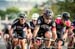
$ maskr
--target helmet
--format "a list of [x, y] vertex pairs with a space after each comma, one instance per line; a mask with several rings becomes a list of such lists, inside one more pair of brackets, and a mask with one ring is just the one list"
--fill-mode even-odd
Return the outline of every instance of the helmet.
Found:
[[27, 17], [25, 13], [20, 13], [19, 16], [19, 18], [26, 18]]
[[44, 14], [46, 17], [51, 18], [53, 17], [53, 11], [49, 9], [45, 9]]
[[56, 16], [61, 18], [61, 15], [58, 15]]
[[67, 12], [63, 12], [62, 14], [62, 18], [66, 20], [68, 20], [70, 18], [70, 14]]
[[32, 20], [37, 20], [39, 16], [39, 14], [37, 13], [33, 13], [32, 16]]

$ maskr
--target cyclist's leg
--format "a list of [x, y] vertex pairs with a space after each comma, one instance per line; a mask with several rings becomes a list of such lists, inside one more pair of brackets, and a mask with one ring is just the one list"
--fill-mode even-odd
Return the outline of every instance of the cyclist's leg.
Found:
[[21, 38], [20, 43], [22, 47], [22, 49], [26, 49], [26, 39], [22, 39]]
[[13, 49], [18, 43], [18, 38], [13, 38], [12, 43], [13, 45]]
[[13, 49], [18, 43], [17, 33], [12, 34], [13, 37], [12, 41]]
[[71, 37], [68, 44], [68, 49], [73, 49], [74, 43], [74, 37]]
[[33, 39], [31, 42], [30, 49], [35, 49], [35, 48], [34, 45], [35, 47], [34, 41]]
[[68, 49], [72, 49], [74, 44], [74, 32], [73, 34], [72, 29], [69, 29], [68, 36], [69, 41], [68, 39], [69, 43], [68, 44]]
[[4, 34], [4, 39], [6, 42], [9, 38], [9, 34]]
[[[47, 31], [45, 34], [45, 37], [49, 39], [53, 36], [52, 35], [51, 31]], [[45, 41], [45, 44], [47, 48], [50, 48], [51, 42], [52, 41]]]
[[61, 33], [59, 31], [57, 34], [58, 37], [56, 41], [57, 43], [56, 49], [57, 48], [58, 49], [62, 49], [62, 46], [64, 42], [63, 38], [62, 40], [63, 34], [59, 34]]
[[26, 36], [25, 32], [24, 32], [21, 34], [20, 35], [23, 39], [20, 39], [20, 41], [22, 49], [26, 49], [26, 39], [24, 39]]

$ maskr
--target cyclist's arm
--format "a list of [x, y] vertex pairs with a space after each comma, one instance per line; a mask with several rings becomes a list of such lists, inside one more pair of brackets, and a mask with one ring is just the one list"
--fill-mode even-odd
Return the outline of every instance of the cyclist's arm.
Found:
[[52, 37], [55, 41], [57, 39], [56, 28], [57, 27], [53, 27], [52, 30]]
[[35, 38], [36, 37], [40, 27], [38, 26], [36, 26], [33, 32], [33, 37]]
[[26, 34], [32, 34], [31, 31], [30, 27], [27, 31], [28, 33]]
[[56, 28], [56, 24], [54, 22], [52, 29], [52, 37], [55, 41], [57, 39]]
[[63, 37], [61, 38], [63, 39], [67, 38], [68, 32], [68, 31], [67, 29], [64, 33]]
[[26, 35], [27, 35], [27, 28], [26, 26], [23, 30]]
[[9, 31], [9, 34], [11, 38], [13, 35], [13, 29], [12, 27]]
[[66, 28], [63, 38], [66, 38], [68, 34], [69, 31], [71, 31], [71, 21], [69, 20], [67, 21], [65, 21]]
[[30, 38], [31, 40], [32, 36], [31, 29], [29, 25], [27, 24], [26, 30], [26, 34], [27, 38]]
[[9, 33], [10, 37], [14, 36], [13, 35], [15, 24], [12, 24], [11, 29], [10, 28]]
[[64, 29], [63, 33], [64, 31], [64, 34], [62, 38], [63, 39], [67, 38], [68, 33], [68, 29], [66, 29], [66, 25], [63, 29]]

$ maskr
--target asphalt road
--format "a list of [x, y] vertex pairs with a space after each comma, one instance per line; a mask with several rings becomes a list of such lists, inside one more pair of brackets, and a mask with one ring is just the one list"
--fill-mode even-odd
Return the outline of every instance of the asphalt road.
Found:
[[0, 38], [0, 49], [6, 49], [5, 43], [3, 39], [4, 38]]

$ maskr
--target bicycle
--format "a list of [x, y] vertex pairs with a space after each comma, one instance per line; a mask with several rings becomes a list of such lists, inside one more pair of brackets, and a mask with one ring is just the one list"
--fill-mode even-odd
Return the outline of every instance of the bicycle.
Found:
[[26, 39], [26, 43], [27, 43], [26, 47], [28, 48], [25, 49], [30, 49], [30, 40], [26, 37], [22, 38], [24, 37], [19, 36], [18, 37], [17, 36], [18, 40], [17, 44], [18, 43], [14, 48], [15, 49], [22, 49], [21, 45], [20, 44], [20, 40], [18, 39]]
[[8, 40], [7, 38], [6, 47], [8, 49], [12, 49], [12, 41], [10, 37]]
[[[46, 49], [45, 42], [43, 41], [56, 41], [53, 39], [44, 38], [40, 37], [36, 37], [34, 40], [34, 41], [39, 40], [41, 40], [41, 44], [39, 48], [37, 49]], [[37, 47], [36, 46], [36, 48], [37, 48]]]

